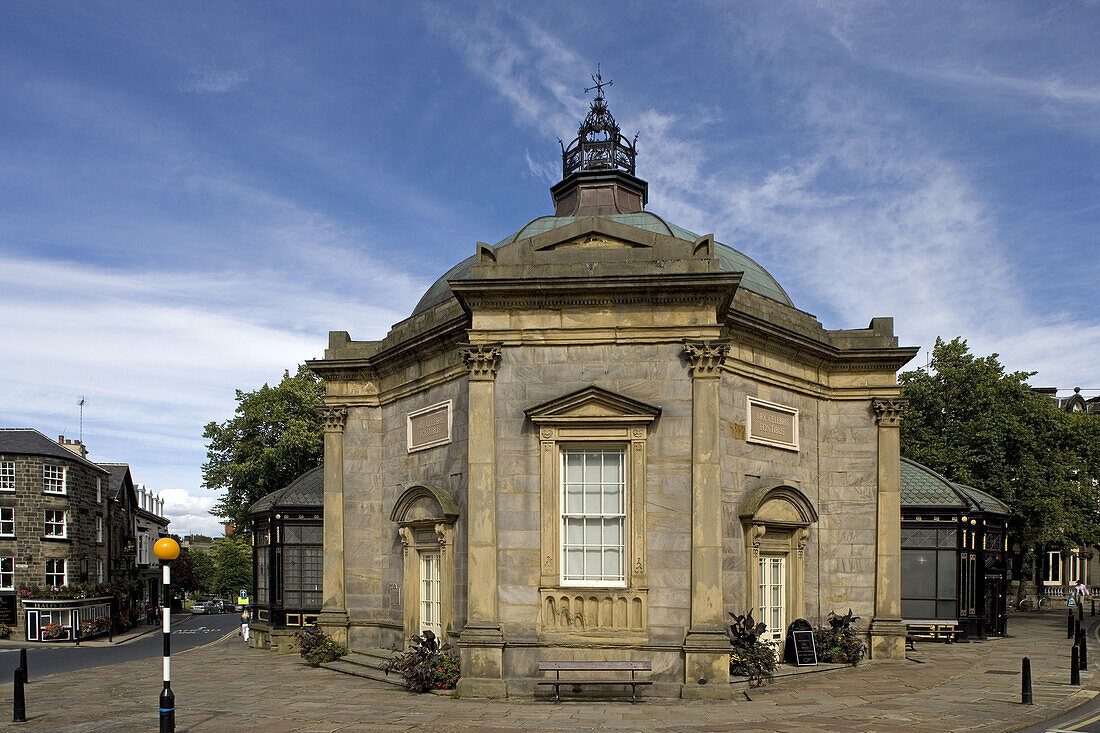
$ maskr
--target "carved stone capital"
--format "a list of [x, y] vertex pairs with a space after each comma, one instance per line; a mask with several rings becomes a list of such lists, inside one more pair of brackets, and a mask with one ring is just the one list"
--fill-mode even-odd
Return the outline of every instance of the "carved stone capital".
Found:
[[343, 432], [346, 423], [347, 415], [347, 407], [342, 405], [329, 405], [320, 407], [317, 411], [323, 421], [324, 432]]
[[493, 381], [499, 368], [501, 355], [501, 344], [477, 344], [468, 346], [462, 350], [463, 361], [469, 372], [469, 379], [476, 381]]
[[872, 409], [874, 410], [876, 422], [880, 427], [899, 427], [901, 414], [907, 405], [909, 400], [899, 398], [887, 399], [875, 398], [872, 401]]
[[413, 537], [412, 530], [407, 527], [399, 527], [398, 532], [402, 544], [403, 554], [407, 556], [409, 548], [413, 543]]
[[727, 357], [730, 347], [730, 340], [715, 340], [709, 341], [697, 340], [685, 340], [684, 345], [684, 353], [690, 363], [690, 373], [693, 378], [713, 378], [719, 376], [719, 369]]

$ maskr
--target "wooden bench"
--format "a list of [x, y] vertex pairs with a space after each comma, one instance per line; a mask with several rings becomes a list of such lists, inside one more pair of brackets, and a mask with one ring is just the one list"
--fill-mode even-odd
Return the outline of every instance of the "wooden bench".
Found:
[[[653, 684], [648, 680], [640, 680], [636, 678], [636, 672], [651, 672], [651, 663], [647, 661], [607, 662], [567, 661], [563, 662], [540, 662], [538, 666], [540, 672], [555, 671], [555, 680], [538, 680], [537, 685], [554, 685], [554, 702], [560, 703], [560, 687], [564, 685], [578, 687], [582, 685], [630, 685], [632, 690], [632, 703], [637, 703], [636, 690], [638, 686]], [[559, 674], [563, 672], [631, 672], [630, 679], [597, 679], [591, 678], [561, 680]]]

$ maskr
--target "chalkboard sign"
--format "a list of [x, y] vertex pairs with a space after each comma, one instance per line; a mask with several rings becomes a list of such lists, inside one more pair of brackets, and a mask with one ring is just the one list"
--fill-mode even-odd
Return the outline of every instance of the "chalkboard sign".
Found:
[[794, 655], [796, 666], [812, 666], [818, 663], [814, 639], [812, 631], [792, 631]]

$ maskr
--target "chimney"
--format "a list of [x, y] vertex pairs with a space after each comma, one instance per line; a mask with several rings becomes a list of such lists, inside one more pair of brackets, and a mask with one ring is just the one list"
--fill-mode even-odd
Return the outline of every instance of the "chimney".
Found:
[[59, 435], [58, 439], [58, 443], [66, 449], [84, 459], [86, 458], [88, 451], [80, 440], [67, 440], [64, 435]]

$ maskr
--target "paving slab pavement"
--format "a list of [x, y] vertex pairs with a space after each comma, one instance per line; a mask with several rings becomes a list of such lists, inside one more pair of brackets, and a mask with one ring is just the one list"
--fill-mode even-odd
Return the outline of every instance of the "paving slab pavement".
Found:
[[[636, 705], [619, 701], [554, 703], [521, 699], [502, 701], [464, 700], [435, 695], [412, 695], [389, 685], [305, 665], [298, 657], [250, 649], [237, 636], [172, 656], [178, 732], [227, 731], [234, 733], [333, 733], [337, 731], [510, 731], [538, 729], [564, 731], [751, 731], [855, 733], [943, 733], [947, 731], [1012, 731], [1055, 717], [1096, 696], [1098, 678], [1084, 671], [1081, 687], [1069, 686], [1069, 641], [1065, 639], [1065, 617], [1059, 614], [1026, 614], [1010, 618], [1011, 637], [967, 644], [919, 644], [906, 662], [872, 662], [824, 673], [786, 677], [733, 701], [713, 702], [648, 699]], [[157, 658], [37, 678], [26, 689], [28, 723], [1, 723], [0, 729], [81, 733], [157, 730], [161, 661]], [[1032, 658], [1035, 706], [1021, 706], [1019, 667], [1023, 655]], [[1092, 636], [1095, 657], [1100, 665], [1100, 648]]]

